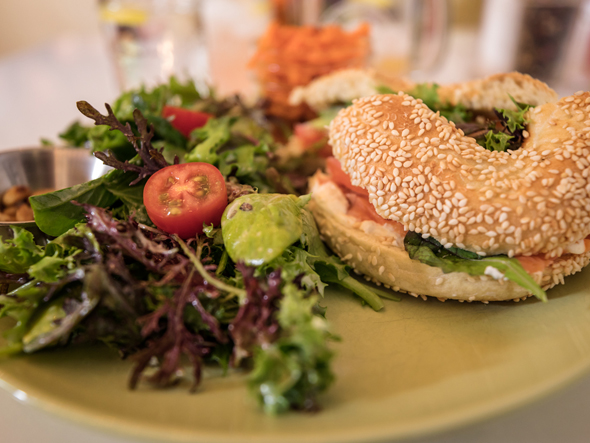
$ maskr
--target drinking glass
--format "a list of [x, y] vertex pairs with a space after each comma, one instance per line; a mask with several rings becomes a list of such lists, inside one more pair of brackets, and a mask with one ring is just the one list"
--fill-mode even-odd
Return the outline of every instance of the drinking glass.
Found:
[[324, 0], [323, 11], [319, 18], [320, 24], [334, 23], [350, 29], [356, 27], [363, 21], [371, 26], [371, 40], [372, 54], [369, 63], [378, 73], [389, 75], [419, 75], [434, 69], [444, 53], [448, 36], [449, 8], [447, 0]]
[[483, 4], [483, 15], [476, 60], [477, 74], [482, 76], [497, 72], [516, 70], [530, 75], [547, 83], [562, 95], [568, 95], [580, 89], [587, 89], [590, 82], [590, 36], [590, 0], [486, 0]]
[[516, 70], [525, 73], [549, 83], [556, 82], [560, 73], [560, 69], [564, 62], [568, 47], [571, 41], [576, 20], [580, 11], [580, 0], [529, 1], [525, 2], [518, 42], [516, 47], [515, 66]]
[[101, 24], [110, 52], [120, 90], [125, 90], [143, 85], [152, 86], [165, 81], [173, 74], [181, 80], [192, 78], [199, 89], [204, 90], [209, 80], [209, 66], [201, 15], [201, 0], [99, 0], [99, 8]]
[[248, 97], [253, 97], [257, 94], [257, 90], [253, 73], [246, 68], [255, 51], [257, 41], [273, 19], [273, 13], [270, 0], [205, 0], [203, 7], [204, 20], [207, 24], [206, 29], [209, 52], [212, 82], [218, 94], [225, 95], [240, 93]]

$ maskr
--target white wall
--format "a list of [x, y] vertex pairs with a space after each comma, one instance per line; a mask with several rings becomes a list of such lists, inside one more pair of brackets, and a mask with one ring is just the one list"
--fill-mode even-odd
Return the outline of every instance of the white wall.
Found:
[[97, 5], [99, 0], [0, 0], [0, 56], [20, 51], [40, 44], [47, 40], [53, 39], [66, 34], [86, 35], [98, 32]]

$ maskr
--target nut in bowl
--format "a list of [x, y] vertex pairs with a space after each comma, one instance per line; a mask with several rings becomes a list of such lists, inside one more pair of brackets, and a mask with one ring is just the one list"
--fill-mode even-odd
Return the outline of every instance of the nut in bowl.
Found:
[[33, 212], [28, 203], [28, 196], [39, 194], [80, 184], [99, 177], [111, 169], [93, 157], [86, 149], [45, 147], [40, 148], [26, 148], [0, 152], [0, 193], [1, 197], [0, 210], [0, 236], [4, 238], [10, 235], [9, 230], [9, 225], [18, 225], [38, 233], [33, 217]]

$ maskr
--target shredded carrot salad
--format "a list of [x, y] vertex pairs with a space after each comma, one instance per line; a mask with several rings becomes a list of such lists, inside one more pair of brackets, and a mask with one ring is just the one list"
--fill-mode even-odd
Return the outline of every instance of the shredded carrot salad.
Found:
[[262, 89], [262, 95], [269, 100], [269, 114], [295, 121], [312, 117], [312, 113], [305, 105], [291, 106], [288, 102], [289, 94], [294, 87], [306, 85], [313, 79], [339, 69], [365, 66], [369, 50], [369, 25], [361, 24], [355, 31], [347, 32], [337, 25], [329, 25], [320, 27], [283, 25], [274, 21], [259, 40], [257, 50], [249, 65], [256, 73]]

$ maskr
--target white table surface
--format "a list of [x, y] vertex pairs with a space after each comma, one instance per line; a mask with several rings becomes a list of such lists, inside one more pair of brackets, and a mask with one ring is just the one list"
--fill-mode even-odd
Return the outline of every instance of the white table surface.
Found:
[[[79, 116], [74, 102], [85, 100], [97, 106], [116, 97], [117, 91], [104, 48], [98, 38], [79, 38], [72, 36], [49, 42], [38, 48], [0, 59], [0, 150], [37, 145], [41, 137], [57, 140], [56, 134]], [[571, 386], [536, 403], [504, 415], [474, 425], [414, 441], [421, 443], [490, 443], [494, 442], [545, 443], [559, 442], [578, 443], [590, 442], [590, 376], [574, 382]], [[21, 402], [6, 392], [0, 391], [0, 443], [138, 443], [135, 439], [110, 433], [106, 430], [84, 427]], [[468, 70], [457, 69], [457, 60], [449, 60], [439, 73], [437, 80], [462, 80], [452, 73], [460, 72], [463, 77], [469, 74]]]

